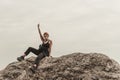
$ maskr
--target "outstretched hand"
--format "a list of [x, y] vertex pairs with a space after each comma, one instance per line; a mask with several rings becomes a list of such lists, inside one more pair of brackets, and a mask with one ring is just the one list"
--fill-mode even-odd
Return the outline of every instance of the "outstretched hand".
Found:
[[37, 25], [39, 29], [40, 25], [40, 24]]
[[44, 40], [40, 29], [39, 26], [40, 28], [40, 24], [38, 24], [37, 27], [38, 27], [38, 31], [40, 36], [40, 39], [43, 41]]

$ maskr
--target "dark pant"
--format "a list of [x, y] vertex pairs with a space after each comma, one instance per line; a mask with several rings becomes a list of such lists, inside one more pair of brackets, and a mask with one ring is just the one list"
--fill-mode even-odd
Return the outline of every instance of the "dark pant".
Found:
[[35, 60], [34, 64], [38, 65], [36, 66], [38, 67], [40, 60], [41, 60], [48, 55], [46, 55], [47, 53], [46, 52], [48, 51], [43, 50], [42, 46], [40, 49], [37, 49], [30, 47], [26, 50], [25, 54], [26, 56], [31, 52], [35, 54], [36, 56], [37, 54], [37, 58]]

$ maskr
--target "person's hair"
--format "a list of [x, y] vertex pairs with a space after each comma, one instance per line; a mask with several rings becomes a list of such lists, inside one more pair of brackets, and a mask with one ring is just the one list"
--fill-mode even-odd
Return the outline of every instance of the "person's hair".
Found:
[[44, 35], [48, 35], [49, 38], [49, 33], [48, 32], [44, 32], [43, 36]]

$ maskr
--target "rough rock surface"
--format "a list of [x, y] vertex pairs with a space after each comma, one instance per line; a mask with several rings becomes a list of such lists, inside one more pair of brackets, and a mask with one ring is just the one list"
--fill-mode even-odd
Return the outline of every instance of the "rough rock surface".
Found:
[[106, 56], [107, 55], [96, 53], [91, 53], [87, 54], [79, 53], [74, 53], [72, 54], [66, 55], [59, 57], [47, 57], [41, 60], [39, 67], [36, 73], [35, 74], [31, 73], [29, 69], [27, 68], [32, 65], [34, 60], [35, 60], [35, 57], [31, 57], [21, 62], [14, 62], [8, 65], [5, 69], [0, 72], [0, 80], [120, 80], [120, 65], [115, 61]]

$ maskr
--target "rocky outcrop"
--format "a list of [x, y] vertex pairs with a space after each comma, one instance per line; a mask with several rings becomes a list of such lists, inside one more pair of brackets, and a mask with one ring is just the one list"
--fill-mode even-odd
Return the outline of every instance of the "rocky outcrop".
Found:
[[111, 59], [107, 56], [103, 54], [93, 53], [86, 54], [80, 53], [74, 53], [72, 54], [66, 55], [59, 57], [47, 57], [42, 60], [41, 61], [38, 69], [36, 73], [34, 74], [30, 72], [29, 67], [30, 66], [32, 65], [35, 59], [35, 57], [31, 57], [21, 62], [14, 62], [8, 65], [4, 70], [0, 72], [0, 80], [120, 80], [120, 65], [115, 61]]

